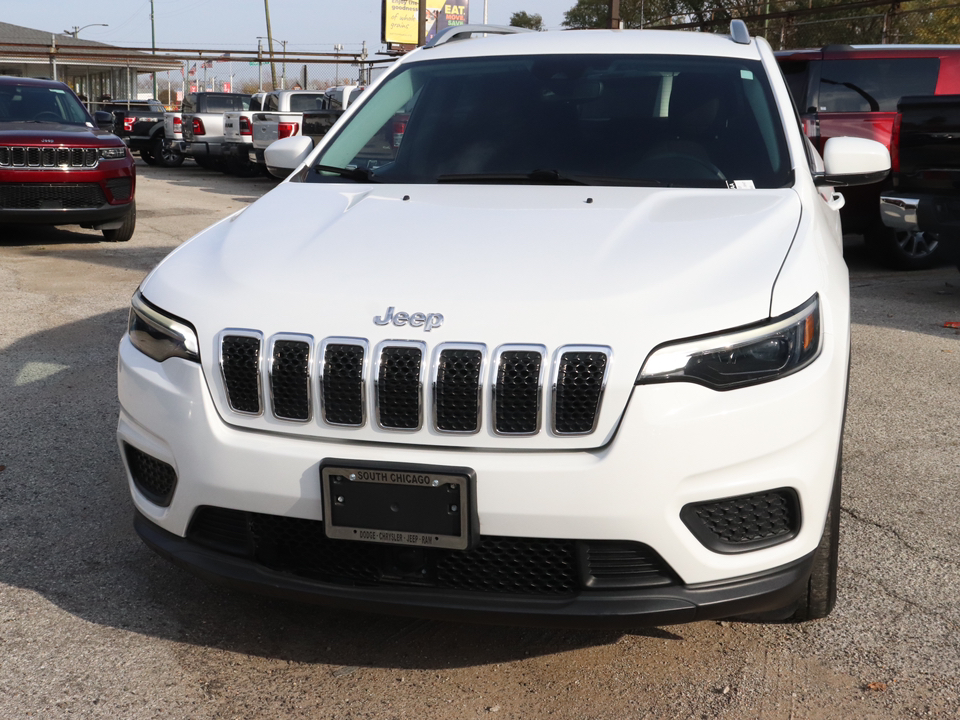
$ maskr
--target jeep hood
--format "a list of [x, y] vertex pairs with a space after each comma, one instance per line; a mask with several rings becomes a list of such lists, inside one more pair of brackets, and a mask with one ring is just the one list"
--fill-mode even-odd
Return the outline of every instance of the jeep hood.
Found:
[[[543, 344], [549, 353], [568, 343], [605, 345], [614, 349], [604, 404], [604, 418], [585, 446], [600, 445], [613, 430], [646, 355], [660, 343], [757, 322], [769, 316], [772, 288], [797, 231], [801, 205], [794, 190], [421, 185], [395, 186], [284, 183], [253, 205], [210, 228], [172, 253], [142, 284], [145, 298], [196, 326], [208, 381], [216, 375], [215, 335], [226, 328], [256, 329], [266, 336], [283, 333], [366, 338], [372, 346], [383, 339], [426, 341], [428, 354], [440, 342], [485, 343], [490, 353], [504, 343]], [[443, 325], [433, 330], [373, 323], [390, 308], [397, 312], [444, 315]], [[565, 437], [563, 447], [577, 446]]]

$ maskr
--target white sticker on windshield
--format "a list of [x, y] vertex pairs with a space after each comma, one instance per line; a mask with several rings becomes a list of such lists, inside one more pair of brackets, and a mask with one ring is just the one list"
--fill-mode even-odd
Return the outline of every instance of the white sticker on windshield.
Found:
[[740, 74], [742, 79], [749, 80], [754, 80], [754, 75], [752, 71], [744, 69], [741, 69]]
[[50, 89], [51, 92], [61, 94], [65, 94], [65, 91], [61, 89], [51, 88]]
[[750, 180], [736, 180], [734, 181], [728, 181], [728, 189], [755, 189], [754, 181]]

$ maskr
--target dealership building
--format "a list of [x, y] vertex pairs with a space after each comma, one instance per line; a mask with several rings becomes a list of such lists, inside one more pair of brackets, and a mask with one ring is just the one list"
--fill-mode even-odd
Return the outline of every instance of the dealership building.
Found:
[[149, 53], [125, 49], [94, 41], [75, 38], [68, 34], [57, 34], [0, 22], [0, 75], [56, 79], [68, 84], [79, 94], [92, 100], [104, 96], [115, 98], [137, 98], [138, 75], [182, 70], [182, 62]]

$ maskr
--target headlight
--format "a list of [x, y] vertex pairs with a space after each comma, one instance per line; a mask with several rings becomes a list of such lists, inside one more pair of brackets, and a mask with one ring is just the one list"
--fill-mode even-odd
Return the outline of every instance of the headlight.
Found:
[[195, 362], [200, 362], [199, 350], [196, 332], [188, 323], [160, 311], [145, 300], [138, 290], [133, 297], [128, 326], [128, 334], [133, 345], [149, 357], [160, 362], [172, 357], [178, 357]]
[[777, 379], [798, 371], [816, 359], [821, 349], [821, 326], [818, 294], [814, 296], [799, 308], [775, 319], [754, 327], [726, 332], [665, 345], [653, 351], [644, 364], [637, 379], [637, 384], [676, 381], [683, 381], [699, 383], [716, 390], [727, 390]]
[[120, 159], [125, 157], [127, 151], [125, 146], [123, 147], [114, 147], [100, 148], [99, 151], [101, 159]]

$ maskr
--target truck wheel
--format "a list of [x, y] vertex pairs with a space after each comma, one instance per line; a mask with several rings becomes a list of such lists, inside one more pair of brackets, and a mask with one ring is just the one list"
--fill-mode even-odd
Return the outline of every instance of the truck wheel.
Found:
[[125, 242], [130, 240], [134, 233], [136, 222], [136, 208], [135, 201], [132, 201], [122, 224], [119, 228], [101, 230], [105, 241], [110, 242]]
[[868, 245], [882, 263], [893, 269], [902, 270], [917, 270], [930, 268], [940, 263], [944, 258], [944, 249], [936, 234], [923, 231], [898, 231], [877, 223], [865, 233], [864, 237]]
[[836, 603], [839, 543], [839, 531], [841, 507], [842, 454], [838, 459], [832, 494], [822, 537], [816, 550], [812, 572], [807, 584], [806, 592], [802, 595], [790, 621], [797, 622], [823, 618], [830, 614]]
[[151, 152], [160, 166], [169, 168], [178, 167], [183, 164], [184, 160], [183, 154], [173, 147], [164, 147], [164, 136], [158, 136], [152, 141]]

